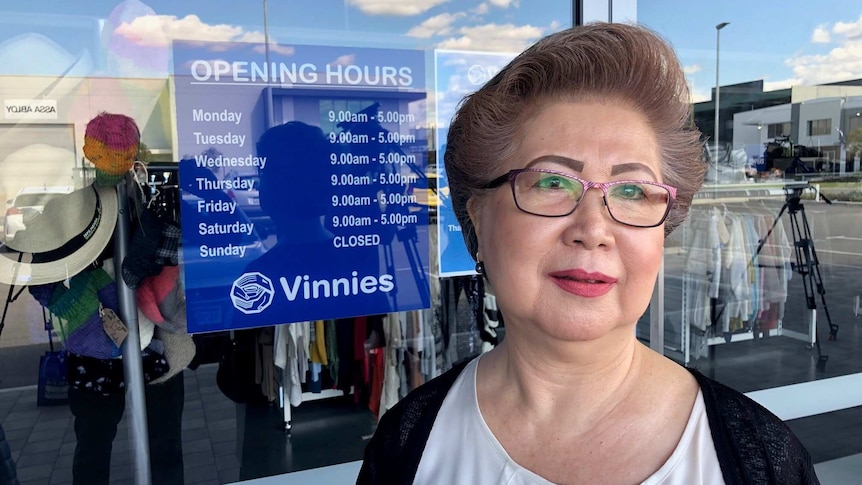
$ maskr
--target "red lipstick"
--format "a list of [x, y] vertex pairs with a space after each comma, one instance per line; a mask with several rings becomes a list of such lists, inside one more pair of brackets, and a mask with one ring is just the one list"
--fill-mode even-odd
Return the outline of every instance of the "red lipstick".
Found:
[[549, 274], [555, 284], [564, 290], [578, 296], [590, 298], [602, 296], [610, 291], [617, 281], [617, 279], [603, 274], [599, 272], [590, 272], [580, 269], [569, 270], [553, 272]]

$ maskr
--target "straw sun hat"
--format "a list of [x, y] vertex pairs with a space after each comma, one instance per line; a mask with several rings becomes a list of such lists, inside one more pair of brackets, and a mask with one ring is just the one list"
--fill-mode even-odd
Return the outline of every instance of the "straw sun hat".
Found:
[[26, 221], [26, 228], [18, 231], [13, 240], [6, 242], [7, 251], [0, 253], [0, 283], [19, 286], [47, 284], [67, 280], [92, 264], [103, 252], [111, 240], [116, 224], [118, 213], [117, 193], [115, 187], [104, 187], [94, 184], [54, 198], [47, 202], [42, 213]]

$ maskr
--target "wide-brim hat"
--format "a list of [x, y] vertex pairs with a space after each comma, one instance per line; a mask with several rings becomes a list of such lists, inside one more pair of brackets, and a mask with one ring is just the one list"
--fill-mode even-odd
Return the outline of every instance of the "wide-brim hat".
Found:
[[6, 243], [6, 248], [11, 249], [0, 253], [0, 283], [19, 286], [47, 284], [66, 280], [79, 273], [99, 258], [111, 240], [116, 225], [118, 214], [117, 194], [115, 187], [104, 187], [93, 184], [49, 200], [41, 213], [25, 221], [26, 228], [16, 232], [14, 238]]

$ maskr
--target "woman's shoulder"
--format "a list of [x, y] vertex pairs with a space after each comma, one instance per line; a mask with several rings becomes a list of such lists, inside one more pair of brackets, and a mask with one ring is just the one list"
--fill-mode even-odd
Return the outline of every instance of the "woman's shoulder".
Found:
[[756, 483], [817, 483], [809, 453], [786, 423], [767, 409], [744, 394], [705, 376], [696, 370], [688, 369], [697, 380], [701, 390], [717, 455], [727, 478], [727, 472], [732, 470], [731, 475], [739, 478], [741, 484], [744, 476]]
[[701, 390], [708, 413], [719, 413], [721, 417], [731, 420], [739, 425], [752, 426], [757, 427], [778, 425], [778, 431], [790, 431], [783, 421], [763, 406], [744, 394], [730, 387], [704, 375], [697, 370], [688, 368], [687, 370], [695, 377]]
[[384, 414], [378, 425], [378, 430], [387, 425], [402, 428], [406, 426], [413, 427], [428, 419], [432, 424], [448, 392], [461, 373], [470, 361], [465, 361], [454, 366], [449, 370], [425, 383], [410, 392], [391, 409]]
[[452, 386], [469, 362], [467, 361], [454, 366], [449, 370], [413, 390], [382, 416], [371, 440], [366, 447], [363, 463], [357, 484], [409, 483], [416, 471], [434, 422], [446, 396]]

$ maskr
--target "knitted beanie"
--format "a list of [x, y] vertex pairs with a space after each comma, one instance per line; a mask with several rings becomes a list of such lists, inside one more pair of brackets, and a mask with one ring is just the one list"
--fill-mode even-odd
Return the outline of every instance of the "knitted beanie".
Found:
[[116, 186], [127, 172], [131, 169], [139, 150], [140, 134], [138, 127], [132, 118], [119, 114], [112, 114], [103, 112], [88, 122], [85, 132], [83, 151], [85, 156], [96, 167], [96, 183], [102, 186]]

